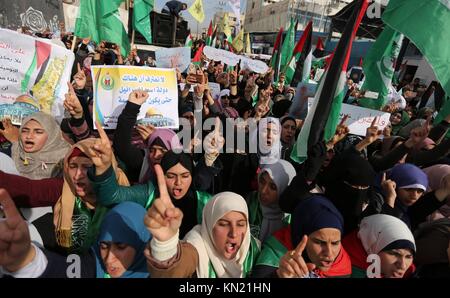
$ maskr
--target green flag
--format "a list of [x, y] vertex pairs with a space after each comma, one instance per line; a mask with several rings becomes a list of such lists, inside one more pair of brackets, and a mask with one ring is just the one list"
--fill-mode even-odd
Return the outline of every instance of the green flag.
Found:
[[104, 40], [120, 45], [122, 55], [126, 57], [130, 50], [130, 45], [128, 37], [119, 15], [118, 8], [123, 0], [102, 1], [90, 0], [81, 0], [79, 12], [75, 26], [75, 36], [82, 38], [86, 38], [90, 37], [97, 44]]
[[374, 44], [365, 58], [363, 64], [364, 73], [366, 77], [363, 85], [360, 89], [364, 90], [376, 92], [379, 94], [377, 99], [364, 98], [359, 101], [360, 105], [367, 108], [379, 110], [386, 104], [388, 92], [394, 75], [395, 62], [400, 51], [403, 35], [387, 25]]
[[281, 53], [280, 61], [281, 69], [284, 70], [288, 67], [288, 65], [291, 61], [290, 62], [295, 46], [295, 29], [294, 27], [295, 23], [293, 18], [291, 18], [290, 25], [290, 26], [286, 34], [284, 41], [282, 45], [280, 55]]
[[[385, 10], [382, 19], [385, 23], [394, 29], [402, 33], [413, 42], [425, 57], [433, 69], [436, 76], [448, 96], [450, 93], [450, 49], [449, 45], [450, 35], [450, 0], [391, 0]], [[436, 118], [434, 123], [439, 123], [450, 111], [450, 102], [447, 101]]]
[[295, 73], [296, 64], [299, 59], [300, 59], [301, 53], [297, 53], [290, 61], [289, 66], [288, 64], [284, 70], [284, 71], [286, 78], [285, 77], [286, 84], [290, 85], [290, 84]]
[[134, 29], [140, 32], [144, 37], [148, 43], [152, 43], [151, 23], [150, 20], [150, 13], [153, 9], [154, 5], [154, 0], [134, 0], [133, 13], [133, 21]]

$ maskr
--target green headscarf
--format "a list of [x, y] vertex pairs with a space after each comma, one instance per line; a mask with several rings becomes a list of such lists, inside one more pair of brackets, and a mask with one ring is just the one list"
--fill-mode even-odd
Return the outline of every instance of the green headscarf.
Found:
[[401, 121], [397, 124], [396, 125], [392, 124], [392, 135], [397, 135], [397, 134], [401, 128], [405, 126], [405, 125], [409, 123], [410, 119], [410, 118], [409, 114], [405, 111], [403, 111], [405, 110], [401, 111]]

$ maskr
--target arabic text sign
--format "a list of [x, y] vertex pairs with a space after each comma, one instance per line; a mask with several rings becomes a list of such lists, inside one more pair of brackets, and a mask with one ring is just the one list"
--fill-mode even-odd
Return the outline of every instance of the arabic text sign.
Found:
[[62, 119], [64, 114], [63, 102], [65, 93], [67, 93], [67, 86], [66, 82], [70, 80], [71, 71], [74, 59], [74, 54], [70, 51], [54, 44], [49, 40], [43, 39], [39, 39], [13, 31], [4, 29], [0, 29], [0, 104], [5, 103], [13, 103], [16, 97], [22, 94], [32, 93], [34, 97], [39, 104], [43, 112], [51, 113], [56, 119]]
[[230, 66], [234, 66], [239, 62], [240, 56], [228, 51], [220, 49], [217, 49], [209, 46], [205, 46], [203, 52], [208, 59], [211, 59], [217, 62], [220, 61]]
[[214, 100], [218, 100], [220, 96], [221, 88], [220, 89], [220, 84], [211, 82], [209, 82], [208, 85], [212, 96]]
[[[349, 129], [351, 134], [353, 134], [361, 136], [365, 136], [367, 128], [371, 125], [375, 117], [379, 116], [378, 122], [376, 124], [379, 130], [383, 130], [389, 123], [390, 113], [364, 108], [358, 106], [346, 104], [342, 104], [341, 111], [339, 117], [339, 122], [345, 115], [349, 116], [345, 123]], [[308, 109], [311, 107], [314, 100], [314, 98], [308, 98]]]
[[112, 129], [116, 129], [117, 121], [126, 103], [131, 92], [138, 89], [145, 90], [150, 94], [147, 100], [141, 107], [137, 118], [139, 123], [144, 124], [151, 124], [157, 127], [178, 128], [179, 124], [178, 115], [178, 94], [176, 74], [175, 69], [146, 68], [130, 66], [93, 66], [92, 70], [94, 94], [94, 111], [95, 119], [102, 123], [105, 128]]
[[347, 104], [343, 104], [340, 115], [340, 120], [346, 115], [350, 115], [346, 123], [349, 128], [351, 134], [362, 136], [366, 136], [366, 130], [372, 123], [375, 117], [378, 116], [379, 118], [376, 124], [379, 130], [383, 130], [387, 126], [389, 122], [390, 114], [381, 111], [369, 109]]
[[241, 60], [241, 64], [240, 62], [241, 69], [248, 69], [254, 72], [261, 74], [263, 74], [267, 72], [269, 67], [268, 66], [267, 64], [262, 61], [258, 60], [251, 59], [244, 56], [239, 56]]
[[160, 49], [155, 52], [155, 58], [157, 67], [164, 68], [178, 68], [183, 73], [188, 67], [191, 61], [191, 52], [190, 48], [184, 47], [179, 47], [177, 48], [168, 48]]

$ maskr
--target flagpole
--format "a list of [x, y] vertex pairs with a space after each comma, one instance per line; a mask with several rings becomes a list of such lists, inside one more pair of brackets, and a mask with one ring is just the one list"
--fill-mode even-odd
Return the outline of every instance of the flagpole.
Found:
[[[127, 0], [129, 1], [125, 1], [127, 8], [125, 9], [130, 10], [131, 14], [128, 14], [133, 18], [134, 18], [133, 13], [133, 8], [131, 4], [131, 0]], [[135, 31], [133, 21], [132, 23], [132, 30], [131, 43], [132, 47], [134, 45], [135, 37]]]
[[74, 34], [74, 38], [72, 44], [71, 49], [72, 53], [74, 51], [77, 39], [77, 38]]

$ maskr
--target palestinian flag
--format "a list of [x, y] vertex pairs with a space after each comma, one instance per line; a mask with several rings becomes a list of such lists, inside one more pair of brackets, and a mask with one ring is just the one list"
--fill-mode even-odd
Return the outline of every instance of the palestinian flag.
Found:
[[296, 87], [300, 81], [304, 82], [308, 82], [310, 74], [311, 67], [312, 61], [312, 21], [310, 21], [305, 29], [305, 30], [295, 49], [294, 50], [294, 54], [299, 58], [296, 58], [296, 65], [294, 74], [291, 82], [291, 86]]
[[211, 46], [215, 48], [216, 47], [217, 35], [217, 26], [215, 26], [213, 33], [211, 39], [212, 37], [212, 41], [210, 46]]
[[212, 36], [213, 32], [212, 21], [210, 21], [210, 22], [207, 34], [207, 38], [205, 42], [206, 44], [206, 46], [211, 46], [212, 42]]
[[346, 81], [346, 74], [353, 42], [362, 19], [365, 14], [368, 4], [368, 0], [358, 0], [351, 17], [348, 21], [341, 38], [335, 50], [333, 58], [330, 65], [324, 74], [321, 80], [316, 93], [312, 107], [309, 110], [307, 116], [291, 154], [291, 158], [297, 162], [302, 163], [306, 160], [308, 151], [314, 145], [323, 140], [327, 141], [331, 139], [335, 133], [344, 96], [344, 88]]
[[310, 21], [304, 31], [301, 37], [297, 43], [293, 51], [289, 64], [284, 67], [283, 71], [286, 76], [286, 83], [291, 85], [295, 87], [295, 86], [291, 84], [291, 82], [294, 76], [296, 68], [297, 62], [300, 58], [303, 47], [305, 42], [306, 34], [310, 29], [309, 27], [313, 25], [310, 25], [311, 21]]
[[232, 52], [234, 52], [232, 46], [232, 38], [231, 36], [227, 36], [225, 40], [224, 39], [224, 44], [225, 50]]
[[216, 48], [214, 47], [216, 47], [217, 35], [217, 26], [214, 26], [213, 34], [211, 36], [211, 43], [210, 47]]
[[185, 43], [185, 47], [192, 48], [193, 44], [193, 40], [191, 34], [189, 34], [186, 39]]
[[[51, 44], [47, 43], [37, 40], [35, 40], [35, 51], [33, 59], [21, 83], [21, 92], [25, 93], [33, 87], [39, 80], [42, 76], [46, 68], [51, 52]], [[33, 74], [36, 76], [34, 78]]]
[[322, 69], [326, 68], [327, 65], [329, 65], [330, 60], [331, 62], [332, 54], [329, 54], [329, 55], [319, 58], [314, 58], [313, 56], [312, 62], [311, 68], [315, 69], [319, 68]]
[[324, 56], [325, 50], [322, 39], [319, 37], [317, 42], [316, 47], [313, 53], [313, 56], [316, 58], [320, 58]]
[[202, 45], [197, 51], [193, 59], [192, 58], [192, 63], [198, 65], [200, 65], [201, 61], [201, 56], [203, 52], [203, 49], [205, 45]]
[[283, 31], [283, 27], [281, 27], [277, 35], [273, 50], [272, 56], [270, 61], [270, 65], [275, 72], [275, 78], [279, 77], [278, 76], [280, 65], [279, 67], [280, 61], [280, 54], [279, 56], [280, 47], [282, 40]]

